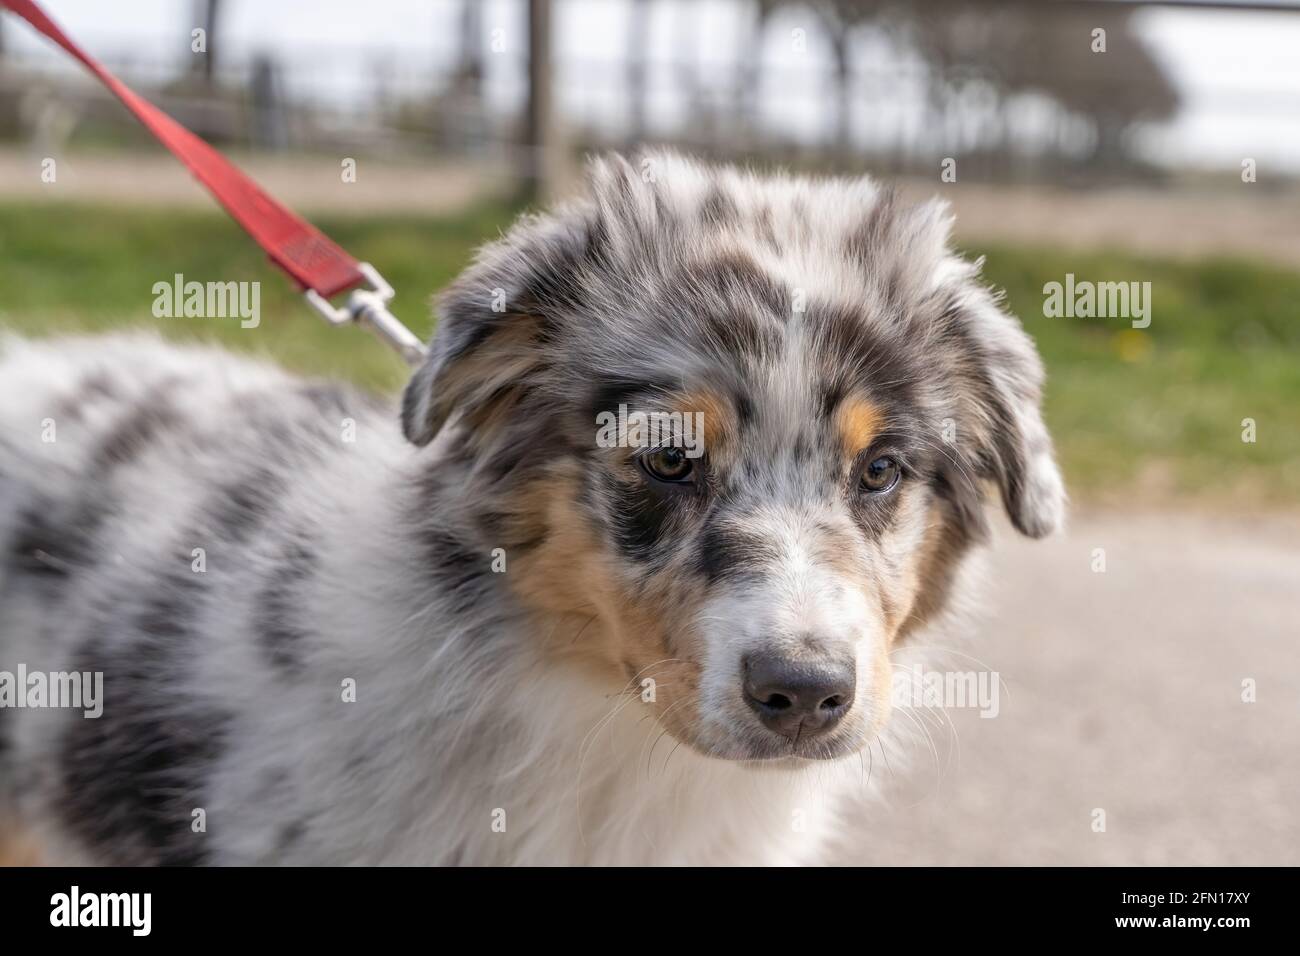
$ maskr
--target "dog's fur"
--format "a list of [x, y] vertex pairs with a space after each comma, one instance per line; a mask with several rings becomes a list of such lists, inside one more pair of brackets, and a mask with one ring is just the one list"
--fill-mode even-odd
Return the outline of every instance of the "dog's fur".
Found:
[[[842, 795], [863, 785], [869, 748], [888, 720], [891, 664], [928, 643], [963, 597], [985, 530], [983, 487], [996, 485], [1014, 526], [1037, 537], [1061, 523], [1065, 497], [1038, 409], [1042, 370], [1029, 338], [948, 247], [949, 218], [939, 202], [908, 208], [871, 181], [760, 177], [654, 153], [632, 164], [617, 156], [593, 163], [587, 197], [548, 215], [525, 218], [444, 293], [430, 358], [407, 386], [400, 413], [348, 389], [303, 382], [265, 365], [142, 337], [4, 344], [0, 371], [0, 669], [103, 672], [105, 711], [98, 721], [69, 710], [0, 710], [0, 799], [52, 861], [126, 863], [718, 863], [814, 860]], [[832, 648], [856, 664], [855, 704], [832, 733], [792, 741], [763, 727], [741, 697], [742, 660], [758, 650], [814, 658]], [[706, 450], [693, 485], [666, 487], [640, 469], [637, 449], [598, 447], [596, 415], [618, 408], [703, 412]], [[864, 458], [889, 453], [904, 471], [893, 492], [867, 496], [857, 484]]]

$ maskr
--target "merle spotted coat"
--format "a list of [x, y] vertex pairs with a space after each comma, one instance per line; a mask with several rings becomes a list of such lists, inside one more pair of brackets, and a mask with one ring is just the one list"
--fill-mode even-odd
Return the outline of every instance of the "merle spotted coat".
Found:
[[[655, 154], [596, 161], [583, 199], [516, 225], [443, 294], [430, 359], [409, 384], [400, 408], [340, 386], [305, 381], [259, 362], [137, 335], [0, 345], [0, 669], [103, 672], [105, 713], [96, 721], [71, 710], [0, 709], [0, 824], [33, 835], [47, 861], [139, 864], [784, 862], [819, 859], [845, 800], [864, 790], [871, 767], [901, 757], [890, 705], [894, 667], [952, 640], [953, 616], [978, 598], [977, 557], [986, 538], [985, 489], [996, 489], [1015, 528], [1037, 537], [1060, 525], [1065, 499], [1038, 408], [1043, 371], [1028, 337], [950, 247], [943, 205], [907, 206], [872, 181], [763, 176]], [[756, 718], [745, 670], [760, 652], [814, 665], [832, 653], [856, 675], [834, 729], [818, 735], [780, 734]], [[638, 447], [600, 447], [595, 416], [618, 407], [703, 413], [706, 452], [687, 481], [661, 480]], [[889, 489], [862, 485], [865, 467], [897, 471]]]

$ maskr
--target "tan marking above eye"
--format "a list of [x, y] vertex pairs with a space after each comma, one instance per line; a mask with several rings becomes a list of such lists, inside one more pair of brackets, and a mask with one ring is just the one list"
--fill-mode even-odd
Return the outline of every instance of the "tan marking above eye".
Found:
[[880, 433], [884, 418], [883, 413], [877, 405], [861, 396], [853, 395], [843, 400], [835, 412], [836, 428], [845, 459], [852, 460], [864, 449], [870, 447]]
[[736, 434], [737, 422], [730, 402], [710, 391], [695, 391], [683, 394], [672, 401], [672, 410], [685, 414], [702, 413], [703, 445], [714, 456], [729, 444], [730, 438]]

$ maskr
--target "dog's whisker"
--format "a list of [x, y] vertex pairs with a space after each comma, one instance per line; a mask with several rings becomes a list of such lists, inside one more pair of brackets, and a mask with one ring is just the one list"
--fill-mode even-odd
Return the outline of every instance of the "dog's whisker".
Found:
[[942, 772], [940, 766], [940, 759], [937, 747], [926, 726], [914, 715], [907, 709], [899, 709], [900, 714], [910, 721], [918, 730], [923, 740], [928, 744], [932, 756], [937, 782], [942, 780]]

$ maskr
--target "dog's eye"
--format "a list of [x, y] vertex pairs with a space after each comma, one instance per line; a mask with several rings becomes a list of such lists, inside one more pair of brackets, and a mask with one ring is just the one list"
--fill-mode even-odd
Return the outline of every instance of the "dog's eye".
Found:
[[863, 471], [860, 482], [861, 488], [864, 492], [872, 494], [883, 494], [893, 489], [898, 482], [901, 474], [900, 466], [894, 459], [887, 456], [882, 456], [871, 461]]
[[665, 447], [650, 452], [640, 457], [642, 467], [652, 477], [664, 482], [679, 483], [689, 481], [693, 472], [693, 463], [682, 448], [674, 447]]

